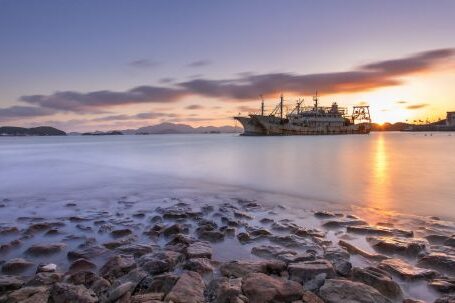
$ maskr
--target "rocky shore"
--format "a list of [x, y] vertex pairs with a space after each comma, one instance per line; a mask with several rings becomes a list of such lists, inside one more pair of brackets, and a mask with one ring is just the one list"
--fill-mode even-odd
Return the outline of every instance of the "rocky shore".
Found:
[[[150, 208], [138, 208], [135, 201], [124, 197], [108, 209], [85, 209], [76, 202], [64, 203], [64, 215], [47, 215], [36, 212], [31, 216], [18, 215], [8, 223], [0, 223], [0, 302], [132, 302], [136, 303], [157, 302], [192, 303], [206, 302], [229, 303], [297, 302], [317, 303], [354, 302], [429, 302], [442, 303], [455, 302], [455, 223], [436, 218], [415, 218], [402, 222], [391, 216], [384, 222], [369, 222], [353, 214], [310, 210], [300, 214], [279, 205], [268, 206], [255, 201], [236, 198], [216, 203], [169, 198]], [[4, 199], [0, 204], [0, 211], [13, 208], [15, 201]]]

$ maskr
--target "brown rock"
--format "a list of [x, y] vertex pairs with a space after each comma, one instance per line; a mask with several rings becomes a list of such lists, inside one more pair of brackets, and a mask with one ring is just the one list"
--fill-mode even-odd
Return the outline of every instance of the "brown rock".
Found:
[[328, 279], [335, 276], [335, 272], [333, 267], [331, 263], [327, 260], [323, 259], [319, 259], [319, 260], [299, 262], [297, 263], [293, 263], [288, 266], [288, 270], [290, 275], [291, 280], [300, 282], [300, 283], [312, 280], [318, 275], [324, 273]]
[[171, 301], [175, 303], [204, 303], [204, 283], [200, 275], [195, 272], [189, 271], [184, 273], [183, 273], [177, 282], [172, 289], [168, 294], [165, 299], [166, 302]]
[[387, 260], [383, 260], [378, 266], [379, 268], [391, 273], [399, 275], [402, 279], [410, 280], [429, 279], [435, 276], [437, 273], [432, 270], [430, 270], [412, 266], [412, 265], [402, 260], [398, 259], [389, 259]]
[[303, 287], [298, 283], [293, 281], [276, 278], [260, 273], [252, 273], [245, 277], [242, 282], [242, 288], [243, 292], [248, 298], [250, 303], [285, 302], [289, 302], [300, 299], [303, 294]]
[[327, 303], [355, 302], [358, 303], [391, 303], [391, 301], [380, 293], [374, 288], [365, 284], [357, 282], [353, 282], [348, 280], [334, 279], [328, 279], [320, 289], [319, 293], [321, 298]]
[[240, 278], [252, 273], [279, 274], [286, 269], [286, 265], [284, 262], [276, 260], [263, 260], [259, 261], [232, 261], [225, 263], [220, 266], [220, 271], [224, 276], [229, 277]]

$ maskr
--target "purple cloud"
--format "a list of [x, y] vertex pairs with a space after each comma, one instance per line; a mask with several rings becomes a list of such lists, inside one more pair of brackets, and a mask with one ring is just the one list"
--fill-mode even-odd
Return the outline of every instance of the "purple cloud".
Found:
[[130, 61], [129, 64], [131, 67], [140, 68], [149, 68], [158, 66], [160, 63], [156, 61], [154, 61], [147, 59], [138, 59], [136, 60]]
[[23, 106], [13, 106], [6, 108], [0, 108], [0, 120], [7, 120], [25, 118], [31, 117], [46, 116], [56, 113], [56, 111], [52, 109], [39, 107]]
[[189, 105], [185, 107], [185, 109], [192, 110], [196, 110], [204, 108], [202, 105], [194, 104], [193, 105]]
[[198, 61], [189, 62], [191, 63], [187, 64], [188, 67], [197, 68], [207, 66], [211, 64], [211, 61], [207, 60], [196, 60]]

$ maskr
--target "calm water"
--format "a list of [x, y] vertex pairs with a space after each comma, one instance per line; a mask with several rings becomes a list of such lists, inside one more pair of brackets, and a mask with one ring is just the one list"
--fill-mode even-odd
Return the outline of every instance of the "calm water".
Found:
[[[443, 133], [431, 134], [409, 133], [374, 133], [367, 136], [263, 137], [242, 137], [235, 135], [155, 135], [148, 136], [56, 137], [0, 138], [0, 199], [18, 196], [41, 196], [79, 192], [95, 189], [107, 193], [139, 183], [145, 186], [163, 181], [170, 188], [174, 180], [200, 181], [207, 186], [211, 184], [232, 185], [267, 192], [288, 194], [309, 201], [323, 201], [343, 205], [359, 204], [375, 208], [424, 215], [435, 215], [451, 218], [455, 218], [455, 134]], [[278, 202], [286, 205], [286, 200]]]

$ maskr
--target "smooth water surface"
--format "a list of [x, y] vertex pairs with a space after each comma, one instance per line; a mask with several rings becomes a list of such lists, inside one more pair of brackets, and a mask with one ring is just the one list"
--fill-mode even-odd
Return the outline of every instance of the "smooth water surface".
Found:
[[[231, 134], [193, 135], [106, 136], [28, 137], [0, 137], [0, 198], [19, 196], [44, 196], [57, 192], [62, 193], [95, 189], [108, 193], [122, 187], [137, 183], [147, 185], [161, 181], [168, 183], [175, 179], [202, 181], [206, 184], [231, 185], [263, 191], [290, 195], [312, 201], [326, 201], [345, 205], [358, 204], [374, 208], [423, 215], [434, 215], [450, 218], [455, 218], [455, 133], [373, 133], [369, 135], [272, 137], [243, 137]], [[287, 201], [278, 201], [283, 205]]]

